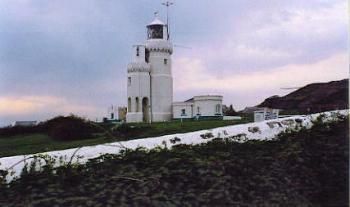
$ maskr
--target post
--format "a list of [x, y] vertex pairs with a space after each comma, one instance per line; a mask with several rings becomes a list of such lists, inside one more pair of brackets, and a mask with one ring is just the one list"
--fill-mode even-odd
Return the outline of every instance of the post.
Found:
[[150, 93], [149, 108], [150, 106], [149, 114], [150, 112], [149, 120], [150, 124], [152, 124], [153, 118], [152, 103], [152, 79], [151, 72], [149, 72], [150, 84]]
[[169, 17], [168, 13], [169, 11], [168, 10], [169, 6], [173, 5], [175, 3], [171, 2], [168, 1], [161, 4], [167, 7], [167, 12], [166, 10], [167, 14], [167, 39], [168, 41], [170, 37], [170, 33], [169, 30], [170, 32], [169, 21]]

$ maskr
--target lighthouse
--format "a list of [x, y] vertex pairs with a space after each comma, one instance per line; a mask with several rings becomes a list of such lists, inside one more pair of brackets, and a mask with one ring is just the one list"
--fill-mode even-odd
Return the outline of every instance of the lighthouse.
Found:
[[172, 69], [172, 63], [171, 56], [173, 52], [173, 46], [170, 40], [169, 29], [168, 25], [161, 21], [156, 14], [154, 20], [146, 26], [147, 30], [147, 39], [144, 45], [135, 45], [133, 48], [134, 55], [131, 63], [128, 64], [127, 71], [127, 103], [128, 101], [126, 120], [128, 122], [155, 122], [168, 121], [172, 119], [173, 86]]

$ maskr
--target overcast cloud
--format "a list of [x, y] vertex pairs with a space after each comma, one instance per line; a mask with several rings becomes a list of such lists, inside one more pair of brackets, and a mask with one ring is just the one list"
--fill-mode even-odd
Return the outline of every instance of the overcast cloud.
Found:
[[[173, 43], [190, 47], [191, 49], [177, 47], [173, 56], [174, 96], [175, 101], [184, 100], [194, 95], [215, 93], [224, 95], [224, 104], [232, 104], [237, 109], [257, 104], [270, 95], [283, 95], [289, 92], [280, 89], [281, 87], [300, 86], [314, 82], [337, 80], [348, 77], [348, 30], [347, 1], [304, 0], [288, 1], [236, 1], [226, 0], [212, 1], [176, 0], [170, 11], [171, 32]], [[165, 21], [165, 9], [160, 5], [161, 1], [147, 0], [120, 1], [102, 0], [0, 0], [0, 126], [15, 120], [47, 119], [55, 115], [74, 113], [93, 119], [101, 119], [106, 113], [108, 106], [112, 104], [121, 106], [126, 104], [126, 67], [131, 58], [131, 48], [133, 44], [142, 43], [146, 36], [145, 25], [152, 20], [154, 11], [159, 11]]]

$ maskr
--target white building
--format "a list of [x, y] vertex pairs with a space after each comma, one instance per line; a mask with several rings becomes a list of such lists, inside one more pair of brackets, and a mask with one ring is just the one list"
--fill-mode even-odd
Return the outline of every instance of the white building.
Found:
[[[126, 122], [158, 122], [169, 121], [174, 118], [179, 118], [182, 114], [183, 118], [203, 117], [222, 116], [222, 96], [196, 96], [190, 101], [173, 103], [173, 89], [172, 66], [171, 56], [173, 52], [173, 46], [169, 38], [168, 26], [156, 17], [147, 27], [147, 39], [144, 45], [134, 45], [134, 54], [132, 62], [127, 66], [127, 107]], [[186, 117], [182, 113], [184, 108]]]
[[254, 111], [254, 122], [260, 122], [265, 120], [276, 119], [278, 118], [279, 114], [279, 109], [272, 109], [268, 108], [264, 107], [266, 108], [261, 108], [260, 110]]
[[178, 119], [185, 118], [183, 119], [195, 118], [199, 119], [202, 118], [221, 117], [223, 116], [222, 109], [222, 103], [223, 97], [219, 95], [206, 95], [202, 96], [195, 96], [192, 98], [184, 102], [174, 102], [173, 105], [173, 117], [174, 119]]
[[107, 113], [107, 117], [105, 117], [109, 120], [116, 120], [117, 118], [116, 116], [118, 112], [118, 108], [116, 106], [110, 105], [112, 106], [108, 108]]
[[128, 103], [127, 122], [147, 122], [168, 121], [172, 119], [173, 80], [171, 70], [171, 55], [173, 51], [173, 46], [169, 39], [167, 25], [165, 24], [156, 17], [147, 27], [148, 38], [145, 45], [136, 45], [134, 48], [134, 59], [128, 66], [128, 74], [127, 87]]
[[25, 127], [36, 126], [38, 123], [38, 121], [15, 121], [10, 125], [13, 126], [21, 126]]

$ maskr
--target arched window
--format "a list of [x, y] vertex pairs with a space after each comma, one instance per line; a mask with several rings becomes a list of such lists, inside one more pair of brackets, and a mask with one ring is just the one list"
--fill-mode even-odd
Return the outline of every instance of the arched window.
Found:
[[135, 106], [135, 112], [139, 112], [139, 99], [140, 98], [136, 97], [135, 102], [136, 103]]
[[133, 111], [131, 109], [131, 98], [129, 96], [128, 101], [128, 109], [127, 107], [128, 112], [129, 112]]
[[144, 97], [142, 100], [142, 106], [143, 118], [143, 122], [149, 122], [149, 105], [148, 101], [149, 102], [147, 97]]
[[221, 114], [221, 105], [219, 104], [216, 105], [216, 111], [215, 109], [216, 113], [217, 114]]

